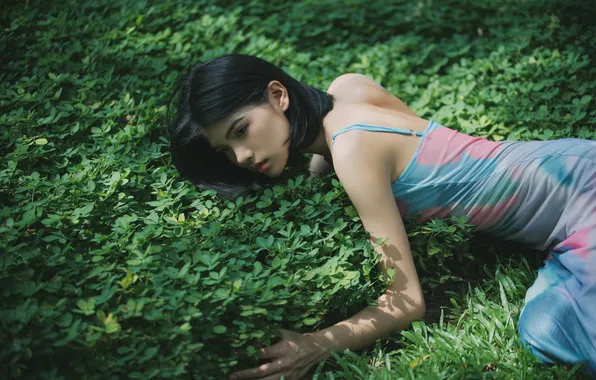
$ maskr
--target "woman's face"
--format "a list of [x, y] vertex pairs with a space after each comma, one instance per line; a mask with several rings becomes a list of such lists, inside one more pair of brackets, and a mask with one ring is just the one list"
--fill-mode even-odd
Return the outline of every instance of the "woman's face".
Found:
[[244, 107], [233, 113], [225, 119], [205, 129], [206, 138], [215, 150], [222, 151], [227, 155], [228, 159], [238, 166], [256, 172], [261, 172], [270, 177], [277, 177], [284, 171], [289, 155], [289, 144], [283, 144], [288, 140], [290, 131], [289, 123], [284, 113], [288, 108], [289, 102], [287, 91], [282, 84], [273, 80], [269, 85], [269, 102], [259, 106], [250, 106]]

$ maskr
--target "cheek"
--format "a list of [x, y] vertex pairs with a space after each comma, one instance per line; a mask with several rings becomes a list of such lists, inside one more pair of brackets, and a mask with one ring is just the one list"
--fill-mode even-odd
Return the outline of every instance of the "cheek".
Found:
[[273, 127], [269, 131], [269, 142], [273, 145], [278, 149], [282, 148], [285, 149], [284, 143], [289, 137], [290, 133], [289, 126], [284, 123], [284, 120], [276, 119]]

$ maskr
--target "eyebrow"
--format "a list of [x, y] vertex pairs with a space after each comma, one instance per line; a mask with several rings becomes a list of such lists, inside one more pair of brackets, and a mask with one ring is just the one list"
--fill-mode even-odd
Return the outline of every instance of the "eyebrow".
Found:
[[[229, 136], [233, 129], [240, 120], [245, 116], [241, 116], [233, 121], [232, 122], [230, 126], [229, 126], [225, 136], [226, 140], [230, 140]], [[212, 148], [215, 150], [216, 150], [221, 147], [225, 147], [222, 145], [218, 145]]]

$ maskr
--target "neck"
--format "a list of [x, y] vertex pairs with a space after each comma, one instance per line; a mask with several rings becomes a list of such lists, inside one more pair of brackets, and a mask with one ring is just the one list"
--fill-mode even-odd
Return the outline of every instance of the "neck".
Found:
[[309, 146], [302, 151], [304, 153], [309, 153], [318, 154], [325, 157], [329, 157], [331, 154], [329, 147], [327, 145], [325, 137], [325, 133], [323, 128], [321, 128], [314, 142]]

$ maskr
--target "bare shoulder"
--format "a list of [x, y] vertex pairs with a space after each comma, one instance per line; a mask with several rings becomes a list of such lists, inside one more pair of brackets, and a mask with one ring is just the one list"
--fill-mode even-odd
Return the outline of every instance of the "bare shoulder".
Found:
[[347, 73], [341, 75], [332, 81], [332, 82], [328, 88], [327, 92], [333, 94], [341, 93], [344, 87], [359, 86], [368, 86], [381, 87], [375, 81], [368, 77], [362, 74], [354, 73]]
[[380, 85], [370, 78], [362, 74], [354, 73], [348, 73], [339, 76], [331, 83], [327, 91], [327, 92], [344, 101], [362, 102], [369, 103], [387, 91], [383, 89]]
[[364, 138], [359, 138], [359, 135], [352, 133], [352, 135], [340, 140], [334, 146], [331, 153], [335, 171], [345, 188], [354, 194], [362, 192], [373, 193], [377, 192], [382, 188], [391, 188], [391, 179], [393, 167], [393, 162], [392, 157], [387, 154], [384, 149], [371, 149], [370, 142]]
[[352, 103], [364, 103], [384, 108], [393, 109], [411, 115], [416, 115], [403, 101], [396, 96], [392, 94], [371, 78], [362, 74], [354, 73], [348, 73], [339, 76], [331, 83], [327, 91], [341, 101]]
[[378, 213], [377, 205], [381, 204], [389, 213], [395, 204], [391, 189], [391, 167], [386, 155], [379, 150], [371, 150], [367, 148], [365, 139], [348, 138], [340, 141], [334, 147], [332, 154], [335, 172], [362, 219], [379, 220], [370, 213]]

